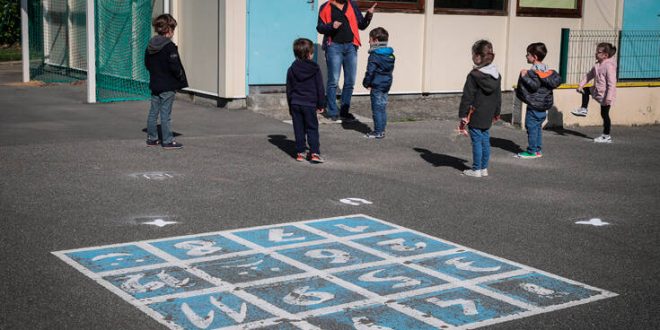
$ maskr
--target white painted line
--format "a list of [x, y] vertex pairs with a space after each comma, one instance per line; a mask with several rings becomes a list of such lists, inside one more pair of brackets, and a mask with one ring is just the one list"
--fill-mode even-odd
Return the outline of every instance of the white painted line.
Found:
[[159, 218], [149, 222], [143, 222], [142, 224], [146, 225], [150, 225], [157, 226], [161, 228], [165, 226], [178, 223], [179, 222], [173, 221], [167, 221]]
[[610, 223], [602, 221], [601, 219], [597, 218], [593, 218], [587, 221], [579, 221], [575, 222], [575, 224], [579, 224], [597, 226], [605, 226], [610, 224]]

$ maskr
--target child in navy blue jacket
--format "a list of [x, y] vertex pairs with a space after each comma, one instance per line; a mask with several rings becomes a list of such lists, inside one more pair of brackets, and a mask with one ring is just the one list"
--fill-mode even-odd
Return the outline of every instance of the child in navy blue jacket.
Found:
[[297, 161], [304, 161], [306, 157], [305, 153], [307, 142], [311, 152], [306, 158], [311, 162], [320, 164], [324, 161], [320, 155], [320, 148], [317, 113], [323, 113], [326, 103], [322, 75], [318, 64], [313, 61], [314, 47], [312, 40], [300, 38], [293, 42], [293, 51], [296, 58], [287, 72], [286, 89], [288, 105], [294, 128]]
[[386, 109], [388, 102], [388, 93], [392, 84], [395, 59], [392, 48], [387, 46], [389, 35], [387, 31], [381, 26], [370, 31], [369, 35], [370, 39], [369, 42], [370, 46], [367, 68], [363, 82], [364, 87], [370, 89], [371, 106], [374, 124], [374, 130], [364, 136], [370, 138], [383, 139], [384, 135], [387, 118]]

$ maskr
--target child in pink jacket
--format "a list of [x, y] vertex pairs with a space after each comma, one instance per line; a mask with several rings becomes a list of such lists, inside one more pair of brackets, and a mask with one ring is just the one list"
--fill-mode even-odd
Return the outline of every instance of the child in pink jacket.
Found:
[[[597, 61], [591, 70], [584, 76], [577, 89], [578, 92], [582, 94], [582, 104], [580, 108], [572, 111], [573, 115], [582, 117], [586, 116], [588, 112], [587, 108], [590, 94], [601, 106], [601, 114], [604, 124], [604, 129], [602, 135], [593, 140], [597, 143], [611, 143], [612, 139], [610, 135], [611, 121], [609, 115], [610, 107], [614, 102], [616, 97], [617, 67], [616, 61], [612, 58], [616, 52], [616, 47], [609, 43], [600, 43], [597, 47], [595, 56]], [[593, 87], [589, 89], [584, 89], [584, 85], [593, 79], [594, 81]]]

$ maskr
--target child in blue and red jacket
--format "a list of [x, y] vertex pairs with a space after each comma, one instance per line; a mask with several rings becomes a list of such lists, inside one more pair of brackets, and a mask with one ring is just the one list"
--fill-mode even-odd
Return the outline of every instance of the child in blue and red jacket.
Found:
[[287, 100], [293, 123], [296, 148], [296, 161], [305, 161], [306, 144], [308, 143], [311, 152], [307, 157], [310, 162], [320, 163], [324, 161], [320, 155], [320, 148], [317, 113], [323, 113], [326, 103], [322, 76], [319, 65], [313, 61], [314, 45], [310, 39], [300, 38], [293, 42], [293, 51], [296, 58], [287, 72], [286, 86]]
[[394, 52], [392, 48], [387, 46], [389, 38], [389, 33], [381, 26], [370, 31], [369, 36], [370, 47], [367, 68], [363, 82], [364, 87], [370, 89], [370, 93], [372, 113], [374, 124], [374, 130], [364, 136], [370, 138], [382, 139], [385, 135], [385, 128], [387, 120], [386, 108], [388, 103], [388, 93], [392, 85], [395, 60]]

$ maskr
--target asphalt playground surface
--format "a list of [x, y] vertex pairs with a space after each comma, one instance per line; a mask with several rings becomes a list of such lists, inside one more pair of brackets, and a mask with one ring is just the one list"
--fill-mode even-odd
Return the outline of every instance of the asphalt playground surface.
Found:
[[[544, 157], [527, 161], [512, 156], [526, 146], [525, 131], [501, 123], [492, 129], [492, 154], [488, 178], [471, 178], [460, 175], [471, 163], [470, 139], [454, 136], [455, 121], [389, 122], [385, 140], [363, 139], [368, 124], [321, 125], [321, 148], [326, 164], [297, 163], [293, 158], [293, 132], [290, 124], [244, 110], [225, 110], [175, 101], [172, 126], [184, 148], [170, 151], [145, 146], [147, 102], [86, 104], [82, 86], [60, 85], [37, 87], [10, 85], [20, 80], [19, 70], [3, 68], [0, 75], [0, 329], [165, 329], [162, 325], [50, 253], [56, 251], [356, 214], [363, 214], [618, 294], [611, 298], [489, 326], [488, 329], [659, 329], [660, 321], [660, 126], [613, 127], [611, 145], [597, 145], [590, 141], [600, 133], [600, 127], [577, 128], [561, 131], [543, 131]], [[350, 205], [339, 202], [345, 198], [362, 198], [373, 204]], [[158, 218], [177, 222], [163, 227], [143, 224]], [[595, 217], [610, 224], [605, 226], [575, 224]], [[161, 180], [144, 178], [147, 172], [166, 172], [169, 176]]]

